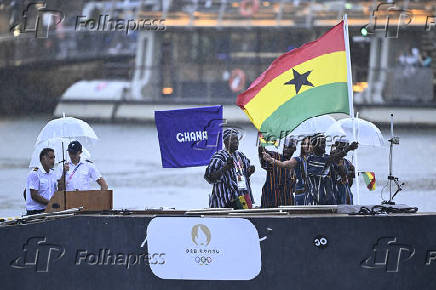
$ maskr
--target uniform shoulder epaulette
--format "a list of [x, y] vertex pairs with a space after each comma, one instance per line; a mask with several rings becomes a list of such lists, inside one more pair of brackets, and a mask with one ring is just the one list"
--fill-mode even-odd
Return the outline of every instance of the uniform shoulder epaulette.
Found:
[[88, 160], [86, 160], [86, 162], [93, 163], [92, 161]]
[[38, 167], [34, 167], [36, 168], [33, 168], [33, 171], [38, 171]]

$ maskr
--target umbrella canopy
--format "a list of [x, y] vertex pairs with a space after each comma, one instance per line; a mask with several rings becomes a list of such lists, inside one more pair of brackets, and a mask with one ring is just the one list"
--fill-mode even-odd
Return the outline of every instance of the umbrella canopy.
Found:
[[330, 126], [336, 122], [336, 121], [333, 117], [326, 115], [321, 115], [323, 116], [313, 117], [303, 122], [291, 132], [290, 136], [311, 136], [318, 133], [325, 133]]
[[[379, 147], [385, 146], [386, 144], [385, 140], [379, 128], [372, 123], [368, 121], [359, 118], [355, 118], [356, 125], [356, 135], [359, 145]], [[335, 139], [339, 139], [339, 137], [346, 137], [340, 139], [349, 142], [354, 141], [353, 134], [353, 118], [346, 118], [337, 121], [332, 125], [328, 129], [325, 133], [326, 136], [329, 136]]]
[[[318, 133], [325, 133], [330, 126], [337, 121], [332, 117], [327, 115], [321, 115], [323, 116], [313, 117], [303, 122], [290, 133], [285, 137], [281, 139], [277, 148], [273, 146], [267, 146], [266, 149], [270, 151], [275, 151], [281, 153], [283, 153], [284, 141], [291, 137], [297, 139], [300, 143], [304, 137], [314, 135]], [[299, 155], [299, 146], [297, 146], [297, 152]]]
[[90, 145], [94, 143], [98, 138], [93, 129], [89, 125], [89, 124], [79, 119], [71, 117], [64, 117], [50, 121], [46, 125], [41, 131], [37, 138], [35, 145], [53, 138], [73, 138], [83, 144]]
[[[52, 138], [41, 142], [35, 146], [29, 166], [30, 169], [35, 167], [42, 168], [39, 158], [40, 152], [45, 148], [52, 148], [55, 152], [55, 165], [62, 162], [62, 156], [63, 158], [62, 149], [62, 142], [64, 145], [64, 154], [66, 161], [70, 161], [69, 155], [66, 151], [69, 143], [70, 143], [70, 139], [66, 138]], [[82, 149], [81, 160], [91, 159], [91, 153], [82, 146]]]

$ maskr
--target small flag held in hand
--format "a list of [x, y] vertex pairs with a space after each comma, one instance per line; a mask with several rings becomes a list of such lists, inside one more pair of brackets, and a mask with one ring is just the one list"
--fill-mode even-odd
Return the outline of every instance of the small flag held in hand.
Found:
[[375, 173], [373, 172], [361, 172], [362, 175], [366, 185], [369, 190], [372, 191], [376, 189], [376, 182]]

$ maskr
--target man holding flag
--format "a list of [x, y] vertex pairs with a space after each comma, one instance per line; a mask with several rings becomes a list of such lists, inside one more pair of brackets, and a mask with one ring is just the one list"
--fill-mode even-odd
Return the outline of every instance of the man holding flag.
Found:
[[251, 208], [254, 201], [251, 190], [250, 183], [250, 176], [255, 172], [255, 167], [250, 165], [250, 161], [242, 152], [238, 151], [239, 144], [238, 131], [234, 129], [226, 129], [223, 133], [223, 138], [225, 149], [217, 151], [211, 158], [209, 165], [206, 169], [204, 177], [213, 187], [212, 193], [209, 198], [209, 207], [214, 208], [233, 208], [237, 209], [244, 208]]

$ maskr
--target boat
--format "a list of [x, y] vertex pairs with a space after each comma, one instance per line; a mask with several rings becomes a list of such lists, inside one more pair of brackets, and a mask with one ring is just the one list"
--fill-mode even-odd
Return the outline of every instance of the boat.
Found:
[[432, 213], [418, 213], [416, 208], [398, 205], [381, 206], [290, 206], [271, 209], [232, 210], [225, 209], [181, 210], [170, 209], [91, 211], [71, 209], [55, 213], [46, 213], [3, 222], [0, 226], [1, 245], [4, 250], [1, 257], [0, 275], [3, 289], [238, 289], [368, 289], [435, 289], [436, 283], [434, 276], [436, 265], [436, 232], [432, 230], [436, 223], [436, 215]]

